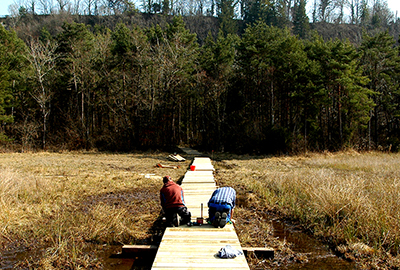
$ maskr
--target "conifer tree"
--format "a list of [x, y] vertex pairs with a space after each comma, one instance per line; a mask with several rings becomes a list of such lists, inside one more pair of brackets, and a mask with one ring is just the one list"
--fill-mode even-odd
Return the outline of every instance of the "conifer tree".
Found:
[[392, 36], [386, 31], [372, 36], [364, 34], [362, 43], [359, 49], [361, 54], [360, 62], [364, 73], [370, 80], [368, 88], [377, 93], [374, 97], [374, 101], [377, 105], [371, 113], [372, 118], [369, 124], [368, 141], [369, 148], [373, 147], [382, 142], [396, 140], [395, 130], [399, 130], [399, 114], [400, 110], [399, 103], [399, 83], [400, 59], [398, 49], [394, 46], [395, 42]]
[[373, 108], [374, 104], [371, 98], [373, 92], [364, 87], [368, 82], [368, 78], [364, 76], [357, 62], [358, 56], [354, 46], [347, 41], [345, 42], [339, 40], [324, 42], [321, 36], [314, 36], [311, 42], [307, 42], [306, 51], [309, 59], [315, 63], [318, 67], [317, 73], [312, 81], [314, 88], [320, 96], [318, 100], [319, 104], [318, 121], [320, 143], [323, 149], [339, 149], [349, 144], [356, 139], [358, 131], [366, 127], [369, 119], [369, 111]]
[[234, 61], [236, 53], [235, 46], [239, 39], [236, 35], [229, 35], [225, 38], [220, 30], [216, 42], [210, 33], [209, 33], [201, 50], [200, 61], [201, 66], [205, 73], [202, 82], [204, 92], [201, 96], [203, 103], [204, 126], [201, 128], [205, 131], [202, 139], [206, 142], [213, 142], [207, 144], [214, 149], [222, 150], [224, 145], [222, 140], [224, 136], [224, 126], [227, 125], [226, 120], [226, 113], [227, 97], [232, 81], [234, 74]]
[[237, 34], [237, 31], [238, 27], [236, 21], [234, 20], [235, 14], [235, 4], [234, 0], [218, 0], [217, 3], [217, 15], [219, 19], [219, 28], [226, 37], [229, 34]]
[[297, 0], [294, 6], [293, 27], [293, 33], [301, 38], [306, 38], [310, 28], [309, 24], [309, 20], [306, 14], [306, 1], [304, 0]]
[[19, 39], [14, 31], [7, 31], [0, 23], [0, 121], [1, 125], [0, 130], [0, 141], [6, 140], [7, 138], [4, 133], [3, 129], [5, 125], [13, 122], [14, 118], [11, 109], [15, 101], [14, 101], [13, 97], [20, 94], [18, 93], [24, 89], [24, 72], [27, 68], [28, 64], [26, 57], [27, 49], [25, 45], [21, 39]]

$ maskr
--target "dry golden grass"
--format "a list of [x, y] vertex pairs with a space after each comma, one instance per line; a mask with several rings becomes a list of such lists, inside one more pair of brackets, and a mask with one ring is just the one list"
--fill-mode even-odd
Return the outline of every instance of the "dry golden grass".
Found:
[[317, 236], [327, 241], [332, 246], [336, 246], [338, 251], [350, 259], [363, 258], [362, 264], [370, 266], [378, 261], [382, 264], [385, 260], [390, 263], [384, 267], [399, 267], [400, 235], [400, 154], [392, 154], [372, 152], [361, 154], [353, 151], [334, 154], [330, 153], [312, 154], [306, 156], [282, 157], [219, 156], [220, 162], [216, 162], [217, 174], [217, 179], [224, 183], [257, 195], [266, 208], [275, 210], [298, 221]]
[[159, 162], [168, 163], [166, 153], [118, 154], [83, 153], [12, 153], [0, 154], [0, 228], [0, 250], [8, 248], [31, 250], [43, 250], [31, 258], [27, 258], [15, 267], [42, 269], [72, 269], [101, 268], [102, 264], [93, 252], [88, 252], [91, 244], [140, 243], [148, 242], [152, 234], [151, 227], [156, 220], [160, 210], [158, 192], [162, 185], [161, 177], [168, 173], [176, 180], [186, 172], [189, 161], [182, 163], [180, 169], [163, 169], [154, 167]]
[[[176, 180], [184, 175], [191, 160], [181, 163], [180, 169], [163, 169], [154, 167], [158, 163], [168, 163], [166, 153], [116, 154], [88, 152], [68, 152], [64, 153], [0, 153], [0, 252], [8, 248], [35, 250], [33, 257], [27, 257], [15, 267], [26, 269], [75, 269], [102, 268], [102, 262], [91, 249], [93, 244], [147, 244], [154, 233], [152, 226], [156, 221], [160, 209], [158, 193], [162, 185], [161, 177], [169, 173]], [[285, 256], [292, 256], [289, 243], [274, 240], [270, 235], [272, 229], [265, 216], [269, 211], [293, 218], [320, 238], [325, 239], [347, 258], [358, 261], [362, 268], [376, 269], [395, 268], [400, 266], [399, 250], [400, 238], [399, 218], [400, 190], [400, 154], [343, 152], [335, 154], [328, 153], [291, 157], [263, 157], [214, 154], [217, 181], [222, 185], [234, 185], [239, 195], [235, 216], [239, 222], [236, 227], [243, 246], [272, 246], [278, 249], [282, 255], [279, 264], [285, 260]], [[252, 258], [251, 264], [257, 265], [257, 260]]]

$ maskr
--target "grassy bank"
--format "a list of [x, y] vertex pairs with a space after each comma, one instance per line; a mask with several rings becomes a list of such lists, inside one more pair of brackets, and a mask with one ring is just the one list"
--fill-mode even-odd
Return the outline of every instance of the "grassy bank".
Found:
[[[161, 186], [161, 177], [168, 174], [177, 180], [186, 172], [191, 160], [180, 163], [180, 169], [156, 168], [156, 163], [169, 163], [166, 158], [168, 153], [115, 154], [94, 153], [4, 153], [0, 155], [0, 252], [7, 250], [20, 250], [28, 252], [14, 267], [24, 269], [103, 269], [104, 263], [93, 248], [98, 245], [119, 244], [149, 244], [155, 232], [154, 227], [160, 210], [158, 193]], [[399, 250], [400, 238], [399, 218], [400, 190], [400, 154], [346, 152], [335, 154], [315, 154], [293, 157], [270, 157], [238, 156], [213, 153], [216, 179], [219, 185], [232, 185], [238, 192], [238, 206], [235, 213], [237, 231], [243, 246], [272, 246], [278, 249], [274, 262], [250, 260], [251, 269], [268, 268], [272, 265], [283, 265], [277, 261], [294, 256], [286, 242], [272, 238], [268, 215], [272, 213], [280, 217], [290, 217], [307, 231], [322, 239], [346, 258], [357, 261], [362, 269], [394, 269], [400, 266]]]
[[311, 154], [306, 156], [290, 157], [253, 157], [219, 156], [217, 179], [227, 185], [233, 185], [239, 190], [244, 190], [249, 194], [255, 194], [267, 209], [276, 211], [297, 221], [313, 234], [327, 242], [334, 249], [348, 259], [359, 261], [360, 267], [373, 269], [398, 268], [400, 264], [399, 248], [400, 240], [400, 154], [346, 152], [334, 154]]

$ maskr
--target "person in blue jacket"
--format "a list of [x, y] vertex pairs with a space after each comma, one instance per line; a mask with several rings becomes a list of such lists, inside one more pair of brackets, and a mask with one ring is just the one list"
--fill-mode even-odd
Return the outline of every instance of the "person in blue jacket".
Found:
[[233, 212], [235, 207], [236, 195], [236, 191], [231, 187], [222, 187], [215, 190], [212, 195], [208, 202], [209, 216], [208, 220], [214, 227], [219, 228], [217, 227], [223, 228], [228, 222], [232, 220]]

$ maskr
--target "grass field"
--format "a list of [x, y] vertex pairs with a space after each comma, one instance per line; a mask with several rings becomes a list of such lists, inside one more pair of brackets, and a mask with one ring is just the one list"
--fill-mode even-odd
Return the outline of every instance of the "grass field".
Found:
[[165, 158], [166, 154], [110, 154], [88, 153], [16, 153], [10, 154], [0, 154], [0, 208], [0, 240], [3, 249], [8, 248], [31, 250], [42, 250], [35, 258], [25, 258], [18, 267], [23, 268], [28, 267], [46, 269], [68, 269], [102, 268], [102, 262], [92, 253], [88, 251], [92, 244], [111, 244], [126, 243], [145, 244], [151, 239], [151, 228], [159, 213], [159, 190], [162, 185], [161, 174], [169, 174], [176, 179], [186, 171], [185, 164], [179, 169], [158, 169], [154, 166]]
[[252, 157], [220, 156], [216, 166], [218, 170], [217, 179], [221, 179], [225, 184], [235, 186], [237, 190], [250, 194], [255, 194], [260, 208], [264, 207], [269, 210], [278, 212], [283, 216], [289, 217], [303, 226], [305, 230], [329, 244], [333, 250], [348, 259], [357, 261], [360, 267], [366, 269], [398, 269], [400, 265], [399, 249], [400, 237], [400, 155], [374, 152], [361, 154], [356, 152], [344, 152], [334, 154], [330, 153], [291, 157]]
[[[91, 152], [67, 152], [63, 153], [0, 153], [0, 253], [11, 249], [30, 250], [34, 251], [13, 266], [18, 269], [102, 269], [104, 264], [92, 247], [105, 244], [149, 244], [154, 234], [154, 224], [160, 212], [158, 192], [161, 187], [161, 177], [168, 174], [177, 181], [187, 170], [191, 160], [180, 163], [178, 169], [156, 168], [156, 163], [167, 163], [167, 153], [155, 152], [124, 154], [111, 154]], [[400, 154], [343, 152], [335, 154], [329, 153], [290, 157], [271, 157], [239, 156], [224, 154], [213, 154], [218, 184], [234, 186], [238, 192], [238, 206], [236, 211], [237, 229], [242, 245], [262, 246], [266, 245], [278, 247], [280, 252], [288, 252], [283, 243], [270, 238], [271, 225], [266, 222], [254, 220], [254, 210], [263, 213], [271, 212], [299, 223], [308, 232], [325, 241], [336, 251], [348, 259], [356, 261], [361, 268], [372, 269], [396, 269], [400, 267], [399, 247], [400, 241], [399, 215], [400, 193]], [[252, 261], [250, 266], [260, 265], [260, 261]], [[245, 226], [250, 219], [254, 226]]]

